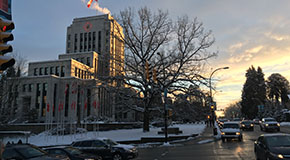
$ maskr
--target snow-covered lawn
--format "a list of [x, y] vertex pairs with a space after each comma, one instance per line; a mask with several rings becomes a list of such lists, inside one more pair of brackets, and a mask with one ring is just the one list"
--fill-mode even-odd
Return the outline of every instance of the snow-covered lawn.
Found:
[[290, 126], [290, 122], [281, 122], [280, 125], [283, 126]]
[[[150, 128], [150, 132], [145, 132], [144, 133], [142, 129], [125, 129], [106, 131], [93, 132], [89, 132], [81, 134], [72, 135], [58, 136], [48, 136], [44, 133], [43, 133], [36, 135], [30, 136], [28, 140], [29, 143], [39, 146], [58, 145], [67, 144], [71, 144], [73, 141], [83, 139], [89, 139], [101, 137], [106, 137], [112, 139], [116, 141], [139, 140], [143, 137], [164, 137], [164, 135], [157, 135], [158, 131], [161, 131], [161, 128]], [[189, 136], [193, 134], [199, 134], [203, 132], [205, 128], [205, 124], [177, 124], [169, 127], [179, 127], [179, 128], [183, 133], [181, 134], [176, 135], [178, 136]], [[12, 138], [14, 139], [4, 138], [3, 140], [5, 144], [9, 141], [14, 141], [16, 144], [19, 139]], [[167, 136], [175, 136], [175, 134], [170, 134]], [[25, 142], [25, 138], [22, 138], [22, 141]]]

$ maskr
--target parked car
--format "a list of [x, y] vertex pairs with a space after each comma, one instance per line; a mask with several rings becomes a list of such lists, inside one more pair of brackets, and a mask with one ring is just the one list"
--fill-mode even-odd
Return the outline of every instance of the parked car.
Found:
[[66, 156], [57, 156], [49, 155], [48, 153], [41, 149], [33, 145], [29, 144], [8, 144], [10, 145], [6, 145], [5, 149], [2, 155], [2, 159], [5, 160], [46, 160], [68, 160], [70, 159]]
[[70, 145], [81, 150], [86, 153], [89, 153], [101, 156], [104, 159], [110, 159], [119, 160], [130, 159], [134, 158], [138, 156], [138, 153], [137, 148], [131, 145], [126, 145], [120, 144], [110, 139], [106, 138], [100, 138], [98, 139], [87, 140], [77, 141], [74, 142]]
[[262, 122], [261, 120], [260, 127], [261, 131], [268, 131], [272, 130], [273, 131], [278, 131], [279, 133], [280, 129], [280, 124], [273, 118], [262, 118]]
[[258, 124], [256, 125], [260, 124], [260, 120], [258, 118], [254, 118], [256, 119], [253, 119], [254, 124]]
[[245, 120], [241, 122], [241, 129], [244, 130], [249, 130], [254, 131], [254, 125], [253, 121], [247, 120]]
[[272, 160], [288, 159], [290, 158], [290, 135], [288, 134], [277, 133], [275, 134], [265, 134], [258, 137], [254, 144], [254, 150], [256, 157], [256, 159], [264, 160], [268, 159]]
[[223, 129], [221, 131], [221, 138], [223, 142], [227, 139], [235, 139], [233, 138], [240, 140], [238, 141], [242, 141], [243, 137], [242, 133], [240, 129], [240, 125], [239, 122], [224, 122]]
[[102, 157], [101, 157], [97, 155], [87, 154], [76, 148], [75, 148], [68, 146], [59, 146], [55, 147], [52, 147], [44, 149], [45, 151], [51, 155], [64, 155], [70, 158], [70, 160], [102, 160]]

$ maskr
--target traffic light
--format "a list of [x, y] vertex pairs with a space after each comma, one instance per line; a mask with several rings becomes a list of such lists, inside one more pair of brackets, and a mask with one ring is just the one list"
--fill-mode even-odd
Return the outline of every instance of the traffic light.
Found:
[[10, 31], [14, 29], [15, 27], [13, 22], [8, 20], [3, 20], [5, 19], [0, 18], [0, 71], [4, 71], [5, 70], [9, 67], [13, 66], [15, 63], [15, 59], [9, 56], [5, 56], [3, 55], [7, 53], [13, 51], [13, 49], [11, 45], [7, 44], [8, 41], [10, 41], [14, 40], [13, 34]]

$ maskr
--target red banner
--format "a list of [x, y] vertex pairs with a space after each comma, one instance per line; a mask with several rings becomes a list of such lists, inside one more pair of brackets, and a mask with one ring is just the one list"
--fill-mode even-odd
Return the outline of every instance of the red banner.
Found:
[[47, 112], [49, 112], [49, 107], [50, 107], [48, 102], [47, 105]]

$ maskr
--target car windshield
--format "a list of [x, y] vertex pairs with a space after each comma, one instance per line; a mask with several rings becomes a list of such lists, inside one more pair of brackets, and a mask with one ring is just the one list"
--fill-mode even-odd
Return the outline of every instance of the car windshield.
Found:
[[117, 145], [118, 143], [110, 139], [103, 139], [103, 140], [106, 144], [113, 145]]
[[266, 141], [268, 146], [271, 147], [289, 147], [290, 145], [290, 136], [268, 136], [270, 137], [266, 137]]
[[265, 122], [276, 121], [276, 120], [272, 118], [271, 118], [264, 119]]
[[249, 121], [243, 121], [242, 124], [251, 124], [253, 122]]
[[73, 155], [79, 155], [83, 153], [79, 150], [75, 148], [69, 147], [65, 148], [66, 151]]
[[43, 156], [47, 154], [43, 151], [39, 149], [32, 147], [22, 147], [17, 149], [19, 153], [20, 152], [25, 158], [30, 158]]
[[239, 125], [237, 124], [224, 124], [223, 128], [239, 128]]

